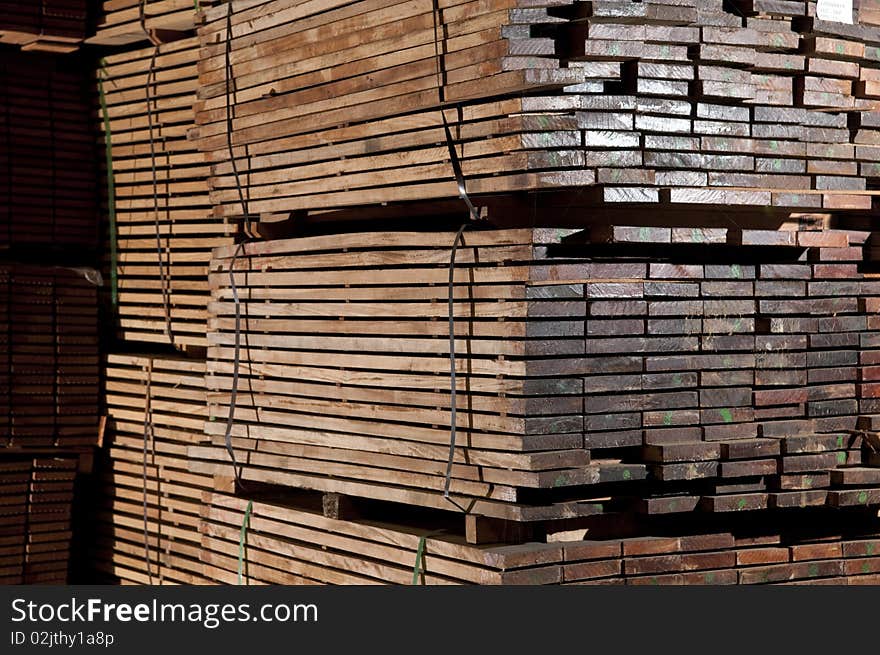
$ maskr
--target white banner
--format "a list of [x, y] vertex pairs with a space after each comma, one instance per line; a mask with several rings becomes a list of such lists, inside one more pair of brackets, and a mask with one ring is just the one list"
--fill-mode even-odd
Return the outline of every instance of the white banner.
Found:
[[817, 18], [824, 21], [830, 21], [851, 24], [853, 23], [853, 0], [818, 0], [817, 5]]

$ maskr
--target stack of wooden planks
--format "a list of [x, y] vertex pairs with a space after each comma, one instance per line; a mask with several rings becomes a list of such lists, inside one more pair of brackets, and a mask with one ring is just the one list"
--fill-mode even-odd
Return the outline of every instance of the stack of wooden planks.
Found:
[[93, 281], [94, 271], [56, 267], [41, 267], [18, 264], [0, 264], [0, 301], [2, 354], [0, 380], [3, 415], [0, 419], [0, 448], [11, 449], [53, 448], [68, 452], [96, 445], [98, 440], [98, 363], [97, 289]]
[[55, 248], [67, 246], [88, 248], [92, 252], [97, 246], [98, 236], [96, 174], [92, 130], [88, 115], [89, 105], [85, 73], [80, 59], [6, 51], [0, 59], [0, 249], [31, 245], [49, 246]]
[[[211, 248], [232, 243], [221, 220], [212, 218], [208, 184], [208, 169], [202, 156], [186, 138], [194, 123], [193, 105], [197, 89], [197, 40], [190, 38], [157, 47], [141, 48], [107, 56], [97, 74], [101, 77], [111, 132], [106, 134], [102, 122], [95, 122], [105, 140], [110, 138], [115, 189], [119, 337], [125, 340], [171, 344], [181, 349], [206, 345], [207, 270]], [[94, 105], [100, 121], [100, 103]]]
[[582, 207], [649, 205], [713, 205], [870, 211], [880, 164], [880, 124], [875, 110], [880, 102], [880, 29], [869, 7], [854, 26], [817, 20], [813, 2], [708, 1], [644, 2], [545, 0], [363, 0], [358, 2], [277, 0], [233, 2], [203, 12], [196, 139], [212, 165], [211, 186], [216, 215], [230, 219], [285, 218], [292, 212], [315, 211], [322, 220], [326, 210], [387, 203], [455, 198], [458, 193], [441, 114], [443, 108], [469, 192], [479, 204], [491, 204], [493, 195], [525, 190], [578, 189], [575, 202]]
[[0, 582], [7, 584], [66, 584], [71, 563], [78, 473], [89, 470], [94, 447], [100, 442], [98, 289], [103, 281], [95, 268], [99, 243], [99, 203], [88, 83], [90, 63], [81, 54], [73, 54], [85, 37], [88, 3], [83, 0], [44, 0], [29, 2], [0, 2]]
[[77, 458], [55, 457], [25, 458], [2, 457], [0, 461], [0, 584], [63, 584], [67, 582], [68, 562], [70, 554], [72, 504], [74, 499], [74, 484], [78, 463]]
[[867, 231], [815, 227], [806, 220], [791, 230], [598, 226], [586, 231], [544, 229], [466, 231], [452, 272], [457, 383], [456, 445], [448, 498], [444, 495], [451, 428], [450, 331], [447, 282], [453, 233], [378, 232], [270, 241], [217, 249], [212, 267], [213, 302], [208, 367], [209, 434], [215, 446], [191, 448], [197, 471], [231, 476], [232, 466], [223, 446], [235, 372], [240, 375], [232, 435], [244, 479], [405, 503], [515, 521], [545, 521], [612, 512], [671, 513], [752, 511], [824, 505], [880, 506], [880, 469], [869, 467], [869, 448], [859, 416], [878, 413], [874, 366], [880, 344], [875, 314], [880, 284], [860, 271]]
[[202, 429], [206, 414], [203, 362], [178, 358], [115, 354], [107, 356], [105, 391], [110, 424], [100, 474], [101, 503], [94, 509], [97, 532], [92, 551], [92, 561], [101, 578], [132, 584], [202, 584], [207, 582], [200, 559], [200, 538], [199, 525], [203, 492], [212, 490], [212, 477], [188, 472], [187, 448], [205, 440]]
[[[863, 516], [858, 526], [823, 517], [820, 529], [804, 529], [803, 522], [780, 521], [768, 527], [744, 521], [713, 533], [711, 526], [619, 539], [574, 539], [514, 545], [475, 546], [467, 544], [462, 537], [438, 528], [437, 522], [403, 522], [388, 518], [337, 519], [325, 517], [319, 509], [303, 504], [296, 506], [270, 499], [254, 501], [245, 528], [242, 584], [481, 584], [508, 585], [563, 584], [657, 584], [702, 585], [759, 584], [877, 584], [880, 579], [880, 528], [877, 519]], [[242, 535], [243, 518], [248, 501], [219, 493], [208, 494], [203, 509], [202, 556], [207, 574], [222, 583], [235, 584], [238, 579], [238, 556]]]
[[0, 43], [16, 45], [27, 51], [41, 51], [65, 53], [75, 51], [85, 38], [88, 9], [88, 0], [46, 0], [23, 2], [15, 0], [3, 0], [0, 4]]
[[198, 19], [198, 12], [203, 8], [216, 4], [215, 0], [101, 0], [100, 7], [92, 35], [86, 40], [87, 44], [102, 46], [128, 46], [154, 39], [162, 40], [171, 33], [192, 31]]

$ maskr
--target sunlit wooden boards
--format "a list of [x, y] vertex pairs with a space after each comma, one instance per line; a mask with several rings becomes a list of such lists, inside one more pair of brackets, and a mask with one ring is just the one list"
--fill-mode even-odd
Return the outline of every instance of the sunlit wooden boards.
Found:
[[[148, 41], [151, 33], [162, 39], [163, 33], [172, 32], [185, 32], [193, 29], [198, 20], [199, 10], [218, 3], [214, 0], [103, 0], [94, 4], [98, 5], [96, 21], [92, 33], [85, 43], [103, 46], [127, 46]], [[143, 24], [141, 20], [141, 11], [143, 11]]]
[[98, 380], [97, 288], [85, 277], [94, 271], [29, 266], [18, 264], [2, 264], [0, 268], [0, 307], [2, 312], [0, 389], [3, 396], [0, 406], [5, 410], [0, 418], [0, 446], [7, 448], [57, 448], [63, 450], [97, 444]]
[[206, 412], [204, 384], [204, 363], [184, 359], [113, 354], [107, 356], [105, 390], [109, 421], [104, 453], [99, 463], [100, 500], [93, 513], [98, 533], [90, 549], [90, 556], [101, 578], [136, 583], [200, 584], [208, 582], [201, 573], [199, 524], [203, 492], [212, 488], [212, 477], [188, 472], [187, 447], [205, 441], [202, 428]]
[[[208, 295], [206, 277], [211, 248], [231, 243], [221, 220], [212, 218], [207, 179], [209, 171], [200, 152], [186, 138], [193, 125], [193, 104], [198, 83], [196, 70], [198, 49], [195, 39], [187, 39], [155, 48], [147, 47], [109, 56], [97, 74], [102, 77], [110, 124], [110, 139], [112, 146], [117, 232], [119, 305], [119, 336], [126, 340], [172, 344], [179, 348], [205, 345], [206, 306]], [[102, 143], [107, 139], [100, 113], [100, 104], [95, 96], [95, 128]], [[105, 252], [109, 268], [109, 247]]]
[[88, 92], [81, 58], [70, 56], [55, 56], [5, 51], [0, 62], [0, 249], [31, 246], [58, 248], [68, 246], [95, 249], [98, 241], [98, 215], [93, 138], [88, 115]]
[[[614, 227], [578, 233], [548, 229], [469, 231], [455, 256], [454, 297], [457, 430], [449, 498], [444, 497], [451, 417], [448, 285], [453, 233], [363, 233], [256, 243], [214, 251], [207, 377], [211, 448], [191, 447], [199, 471], [231, 476], [231, 463], [223, 446], [234, 374], [240, 376], [231, 434], [244, 479], [522, 521], [547, 520], [636, 508], [646, 513], [727, 512], [821, 505], [877, 505], [873, 483], [841, 493], [828, 471], [867, 464], [858, 416], [877, 411], [870, 369], [879, 343], [872, 308], [880, 288], [858, 270], [867, 233], [853, 230], [787, 231]], [[239, 301], [237, 316], [230, 267]]]
[[[276, 0], [262, 3], [233, 3], [207, 10], [201, 31], [200, 90], [195, 137], [212, 164], [212, 198], [217, 216], [242, 218], [241, 186], [251, 218], [285, 217], [291, 212], [457, 197], [457, 190], [439, 108], [443, 104], [470, 194], [478, 197], [515, 191], [591, 187], [582, 204], [683, 204], [870, 210], [870, 180], [877, 177], [879, 133], [873, 120], [880, 28], [871, 25], [845, 26], [812, 19], [806, 3], [743, 3], [738, 9], [720, 2], [491, 2], [441, 1], [439, 39], [435, 39], [433, 2], [381, 0], [311, 3]], [[227, 86], [227, 22], [230, 8], [232, 25]]]
[[3, 456], [0, 460], [0, 584], [65, 584], [67, 579], [71, 534], [71, 515], [77, 466], [77, 458], [51, 457], [30, 458]]
[[242, 524], [246, 523], [241, 584], [490, 584], [499, 585], [572, 584], [686, 584], [690, 585], [749, 584], [877, 584], [880, 565], [877, 519], [865, 518], [858, 528], [841, 528], [831, 519], [824, 535], [811, 530], [793, 529], [784, 520], [769, 530], [755, 525], [735, 534], [694, 532], [607, 540], [571, 540], [503, 546], [475, 546], [466, 544], [462, 537], [429, 524], [371, 518], [329, 519], [313, 508], [288, 506], [273, 500], [253, 502], [249, 521], [244, 521], [247, 500], [216, 493], [207, 494], [202, 512], [202, 555], [207, 575], [225, 584], [237, 584]]
[[86, 35], [86, 27], [88, 8], [87, 0], [47, 0], [24, 2], [13, 0], [3, 0], [0, 4], [0, 43], [18, 45], [24, 50], [55, 52], [63, 53], [75, 51]]

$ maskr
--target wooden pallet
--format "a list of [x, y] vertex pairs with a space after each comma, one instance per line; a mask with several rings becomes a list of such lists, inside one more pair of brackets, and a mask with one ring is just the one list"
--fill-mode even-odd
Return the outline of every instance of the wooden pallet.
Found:
[[[196, 70], [198, 50], [195, 38], [160, 46], [153, 62], [154, 47], [143, 48], [107, 57], [101, 74], [109, 113], [115, 184], [118, 259], [119, 317], [118, 336], [125, 340], [172, 344], [181, 349], [206, 345], [207, 266], [212, 248], [233, 243], [222, 221], [212, 217], [208, 183], [209, 170], [202, 156], [186, 138], [194, 120], [192, 108], [198, 84]], [[96, 122], [96, 128], [104, 135], [103, 126]]]
[[[174, 358], [112, 354], [107, 357], [105, 391], [110, 423], [100, 467], [101, 495], [94, 513], [97, 534], [90, 554], [98, 575], [120, 581], [161, 584], [203, 584], [209, 581], [203, 576], [199, 553], [199, 524], [203, 492], [213, 489], [212, 477], [188, 472], [187, 447], [204, 442], [202, 426], [206, 412], [203, 362]], [[144, 498], [147, 502], [147, 543], [149, 555], [145, 553]], [[147, 430], [147, 451], [146, 478], [144, 471], [144, 434]], [[145, 407], [150, 407], [149, 419], [145, 420]], [[150, 563], [149, 573], [146, 564], [148, 556]]]
[[[568, 2], [442, 0], [438, 17], [431, 1], [367, 0], [353, 3], [331, 0], [306, 5], [288, 0], [221, 5], [206, 11], [201, 39], [197, 142], [212, 164], [211, 184], [216, 216], [239, 220], [245, 212], [238, 190], [241, 185], [251, 219], [284, 219], [292, 212], [324, 212], [348, 207], [457, 197], [458, 193], [440, 112], [444, 108], [469, 192], [482, 205], [492, 196], [511, 192], [576, 188], [589, 191], [579, 201], [585, 207], [618, 207], [622, 205], [710, 205], [870, 211], [878, 169], [877, 76], [880, 27], [865, 23], [854, 27], [814, 20], [810, 3], [754, 3], [724, 10], [722, 2], [584, 4]], [[226, 66], [228, 33], [231, 38], [231, 78]], [[227, 101], [233, 105], [229, 133]]]

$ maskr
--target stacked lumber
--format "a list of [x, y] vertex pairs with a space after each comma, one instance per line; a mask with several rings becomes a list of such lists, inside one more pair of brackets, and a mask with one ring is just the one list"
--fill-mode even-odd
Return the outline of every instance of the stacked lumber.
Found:
[[100, 477], [101, 500], [95, 510], [96, 536], [91, 557], [100, 577], [130, 584], [202, 584], [208, 581], [202, 574], [199, 525], [203, 491], [212, 490], [212, 477], [188, 472], [187, 447], [204, 441], [202, 426], [206, 413], [204, 378], [205, 363], [179, 358], [154, 357], [115, 354], [107, 356], [105, 391], [110, 422]]
[[[210, 447], [190, 447], [194, 470], [232, 477], [232, 465], [223, 447], [234, 375], [240, 375], [231, 434], [243, 480], [385, 500], [513, 521], [549, 521], [617, 512], [665, 514], [880, 505], [880, 470], [869, 465], [870, 443], [860, 416], [879, 413], [874, 372], [879, 343], [875, 313], [880, 283], [860, 271], [867, 231], [815, 227], [805, 220], [790, 230], [600, 226], [582, 232], [548, 229], [466, 231], [453, 270], [457, 395], [456, 443], [449, 498], [443, 496], [451, 430], [450, 333], [447, 284], [453, 233], [365, 233], [269, 241], [215, 250], [207, 374]], [[230, 269], [241, 304], [235, 304]]]
[[78, 462], [76, 458], [46, 457], [25, 459], [3, 457], [0, 461], [0, 584], [66, 584], [71, 536], [71, 511], [74, 495], [74, 485]]
[[86, 36], [87, 0], [46, 0], [23, 2], [12, 0], [3, 0], [0, 4], [0, 43], [22, 46], [22, 50], [55, 52], [64, 53], [75, 51]]
[[59, 247], [68, 246], [95, 249], [98, 239], [96, 176], [96, 167], [92, 165], [94, 149], [92, 131], [88, 115], [89, 104], [81, 62], [75, 58], [44, 56], [28, 53], [4, 52], [0, 65], [0, 249], [32, 245]]
[[814, 19], [815, 3], [742, 1], [623, 2], [551, 0], [440, 0], [399, 0], [327, 1], [267, 0], [231, 3], [206, 10], [199, 34], [201, 46], [196, 140], [212, 165], [211, 184], [215, 215], [229, 219], [285, 218], [292, 212], [329, 210], [387, 203], [457, 198], [458, 192], [440, 111], [445, 112], [468, 191], [478, 205], [492, 203], [492, 196], [517, 191], [575, 189], [577, 207], [710, 205], [870, 211], [880, 164], [880, 132], [877, 121], [880, 31], [869, 9], [855, 26]]
[[89, 44], [103, 46], [128, 46], [157, 38], [161, 40], [170, 33], [192, 31], [197, 21], [198, 12], [203, 8], [216, 4], [215, 0], [101, 0], [93, 35], [85, 41]]
[[0, 449], [52, 448], [67, 452], [96, 445], [98, 437], [98, 378], [97, 289], [94, 283], [94, 270], [41, 267], [18, 264], [0, 264], [0, 341], [3, 345], [0, 378], [2, 417], [0, 421]]
[[[194, 122], [193, 105], [197, 88], [197, 41], [191, 38], [160, 46], [137, 49], [107, 56], [100, 72], [110, 124], [116, 211], [119, 337], [125, 340], [170, 343], [180, 348], [205, 345], [206, 306], [209, 293], [206, 278], [211, 248], [231, 243], [222, 222], [212, 218], [207, 179], [208, 169], [201, 155], [186, 137]], [[100, 115], [99, 102], [95, 101], [96, 112]], [[99, 132], [107, 138], [102, 123]]]
[[875, 519], [863, 517], [858, 528], [840, 526], [835, 520], [824, 519], [822, 529], [813, 531], [783, 521], [770, 528], [740, 524], [736, 532], [685, 531], [670, 535], [664, 533], [619, 539], [584, 539], [510, 545], [476, 546], [467, 544], [461, 535], [437, 529], [437, 522], [405, 522], [372, 518], [342, 519], [325, 517], [319, 509], [267, 500], [254, 501], [248, 522], [243, 520], [248, 501], [219, 493], [208, 494], [203, 510], [202, 553], [206, 574], [222, 583], [235, 584], [238, 579], [238, 557], [243, 523], [246, 527], [242, 577], [244, 584], [414, 584], [414, 572], [417, 584], [599, 584], [632, 585], [655, 584], [703, 585], [740, 584], [877, 584], [880, 579], [880, 526]]

